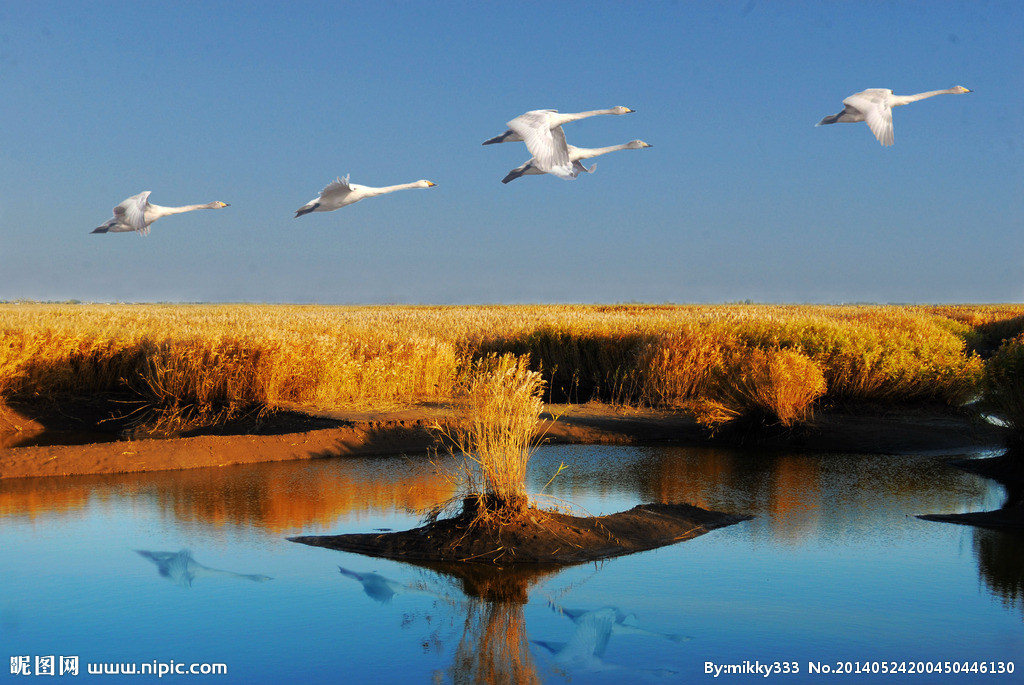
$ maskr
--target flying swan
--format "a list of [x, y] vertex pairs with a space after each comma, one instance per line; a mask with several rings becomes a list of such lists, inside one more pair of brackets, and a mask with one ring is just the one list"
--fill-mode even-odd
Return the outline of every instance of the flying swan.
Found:
[[178, 207], [166, 207], [153, 204], [148, 201], [151, 191], [145, 191], [123, 201], [113, 209], [113, 215], [107, 222], [93, 230], [92, 233], [122, 232], [134, 231], [142, 235], [149, 234], [151, 224], [162, 217], [202, 209], [218, 209], [230, 206], [226, 203], [218, 201], [205, 204], [189, 205]]
[[343, 178], [338, 178], [323, 189], [318, 197], [296, 210], [295, 218], [316, 211], [321, 212], [332, 211], [359, 201], [363, 199], [405, 189], [433, 187], [437, 184], [427, 180], [420, 180], [415, 182], [384, 187], [370, 187], [349, 182], [349, 175]]
[[[641, 140], [634, 140], [624, 144], [598, 148], [582, 148], [567, 144], [568, 157], [577, 174], [583, 172], [592, 173], [596, 167], [596, 163], [587, 169], [579, 160], [588, 159], [615, 151], [629, 149], [640, 149], [652, 146]], [[510, 171], [501, 182], [506, 184], [524, 175], [537, 175], [545, 173], [538, 169], [533, 158], [522, 165]]]
[[576, 179], [583, 165], [574, 165], [569, 158], [568, 146], [561, 125], [567, 123], [592, 116], [604, 114], [616, 115], [630, 113], [634, 111], [621, 105], [613, 108], [576, 113], [561, 114], [554, 110], [533, 110], [525, 113], [508, 122], [509, 131], [482, 143], [487, 144], [516, 141], [524, 141], [532, 156], [534, 166], [542, 173], [548, 173], [566, 180]]
[[[554, 127], [589, 117], [600, 115], [622, 115], [636, 111], [623, 106], [617, 106], [612, 108], [574, 113], [560, 113], [556, 110], [536, 110], [526, 114], [541, 113], [547, 114], [550, 127]], [[500, 135], [483, 142], [482, 145], [523, 141], [523, 137], [511, 127]]]
[[869, 89], [852, 95], [843, 100], [844, 110], [836, 114], [823, 118], [816, 126], [838, 123], [859, 122], [865, 121], [882, 146], [891, 146], [894, 142], [892, 115], [892, 107], [904, 105], [941, 94], [960, 94], [972, 92], [971, 90], [961, 86], [955, 86], [949, 89], [930, 91], [907, 96], [895, 95], [891, 89]]

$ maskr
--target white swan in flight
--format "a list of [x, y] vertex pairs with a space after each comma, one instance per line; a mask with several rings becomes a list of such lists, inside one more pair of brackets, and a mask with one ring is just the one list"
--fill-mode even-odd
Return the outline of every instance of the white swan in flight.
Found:
[[202, 209], [218, 209], [230, 206], [226, 203], [218, 201], [205, 204], [191, 205], [176, 207], [166, 207], [153, 204], [148, 201], [151, 191], [146, 191], [126, 199], [114, 208], [112, 218], [102, 225], [93, 230], [92, 233], [122, 232], [134, 231], [142, 235], [147, 235], [150, 231], [150, 225], [161, 217]]
[[[578, 174], [583, 172], [592, 173], [596, 167], [596, 163], [587, 169], [579, 160], [588, 159], [615, 151], [629, 149], [640, 149], [653, 146], [641, 140], [634, 140], [624, 144], [598, 148], [582, 148], [567, 144], [569, 160]], [[506, 184], [524, 175], [537, 175], [545, 173], [538, 169], [532, 158], [522, 165], [510, 171], [501, 182]]]
[[359, 201], [365, 198], [373, 197], [387, 193], [407, 189], [432, 187], [437, 184], [427, 180], [420, 180], [415, 182], [384, 187], [370, 187], [349, 182], [349, 175], [343, 178], [338, 178], [323, 189], [318, 197], [296, 210], [295, 218], [316, 211], [321, 212], [332, 211]]
[[483, 144], [516, 141], [523, 141], [532, 155], [534, 166], [543, 173], [547, 173], [566, 180], [574, 180], [578, 175], [583, 165], [574, 165], [569, 159], [568, 146], [561, 125], [587, 117], [605, 114], [624, 114], [634, 112], [629, 108], [618, 106], [604, 110], [596, 110], [578, 113], [561, 114], [554, 110], [533, 110], [525, 113], [508, 122], [509, 130], [501, 135], [487, 141]]
[[[535, 112], [547, 114], [550, 127], [558, 126], [585, 118], [600, 115], [622, 115], [636, 111], [623, 106], [617, 106], [609, 109], [594, 110], [576, 113], [560, 113], [556, 110], [536, 110], [528, 114]], [[523, 136], [510, 127], [505, 132], [482, 143], [484, 145], [508, 142], [524, 141]]]
[[891, 146], [894, 142], [892, 115], [892, 107], [904, 105], [941, 94], [961, 94], [973, 91], [961, 86], [955, 86], [951, 88], [925, 92], [913, 95], [894, 95], [891, 89], [869, 89], [852, 95], [843, 100], [844, 110], [836, 114], [823, 118], [816, 126], [838, 123], [859, 122], [865, 121], [882, 146]]

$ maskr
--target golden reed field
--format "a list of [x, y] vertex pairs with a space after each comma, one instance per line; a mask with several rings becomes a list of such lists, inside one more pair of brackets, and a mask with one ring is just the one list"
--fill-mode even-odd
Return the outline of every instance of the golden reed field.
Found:
[[452, 306], [112, 305], [0, 303], [0, 399], [57, 402], [70, 398], [129, 398], [155, 416], [188, 424], [216, 422], [246, 412], [279, 408], [364, 409], [459, 401], [468, 390], [475, 361], [493, 354], [525, 355], [546, 381], [546, 402], [596, 401], [677, 409], [712, 427], [740, 417], [758, 417], [787, 426], [807, 419], [814, 408], [870, 402], [893, 405], [926, 402], [956, 406], [981, 397], [1012, 425], [1024, 429], [1024, 306], [790, 306], [744, 305], [700, 306], [586, 305]]

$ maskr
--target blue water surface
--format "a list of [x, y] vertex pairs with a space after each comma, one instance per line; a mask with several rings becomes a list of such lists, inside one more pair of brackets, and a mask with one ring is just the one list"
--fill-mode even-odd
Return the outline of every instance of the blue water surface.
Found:
[[[1002, 487], [952, 467], [941, 457], [779, 453], [674, 447], [552, 446], [540, 449], [530, 466], [531, 486], [545, 504], [600, 515], [652, 501], [678, 501], [756, 517], [667, 548], [515, 579], [500, 598], [475, 596], [461, 580], [437, 571], [289, 542], [288, 536], [410, 528], [420, 524], [422, 508], [455, 494], [442, 466], [424, 456], [329, 459], [133, 475], [0, 480], [0, 681], [37, 682], [13, 672], [38, 668], [37, 657], [53, 656], [57, 674], [45, 681], [280, 683], [570, 682], [575, 683], [765, 682], [763, 674], [720, 672], [777, 666], [771, 681], [826, 682], [1016, 683], [1024, 681], [1024, 542], [1020, 535], [920, 520], [914, 515], [993, 509], [1004, 499]], [[174, 665], [226, 664], [226, 675], [89, 675], [89, 664], [156, 669]], [[1014, 674], [960, 673], [888, 676], [857, 671], [917, 664], [1014, 668]], [[60, 675], [61, 657], [78, 657], [79, 675]], [[854, 670], [841, 676], [808, 673], [816, 665]], [[569, 467], [545, 487], [562, 462]]]

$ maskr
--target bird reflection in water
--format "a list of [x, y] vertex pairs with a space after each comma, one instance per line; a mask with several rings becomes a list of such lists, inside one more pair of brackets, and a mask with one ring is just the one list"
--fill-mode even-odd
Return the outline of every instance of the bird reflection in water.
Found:
[[[532, 642], [549, 652], [554, 663], [570, 671], [598, 671], [629, 668], [605, 662], [604, 657], [611, 636], [626, 634], [663, 638], [675, 642], [681, 642], [692, 638], [682, 635], [656, 632], [639, 627], [635, 614], [627, 614], [615, 607], [605, 607], [593, 610], [569, 609], [550, 604], [554, 611], [569, 618], [576, 628], [567, 642], [561, 643], [533, 640]], [[667, 669], [636, 669], [663, 676], [677, 673]]]
[[198, 563], [193, 558], [190, 550], [184, 549], [177, 552], [134, 550], [140, 555], [156, 564], [159, 575], [182, 587], [191, 587], [196, 578], [213, 576], [230, 577], [258, 582], [270, 580], [269, 576], [257, 574], [242, 574], [208, 567]]
[[415, 594], [426, 595], [445, 600], [450, 599], [443, 595], [429, 590], [424, 587], [399, 582], [373, 572], [363, 573], [350, 570], [338, 565], [341, 574], [355, 580], [361, 584], [365, 593], [379, 603], [390, 603], [394, 596], [398, 594]]

